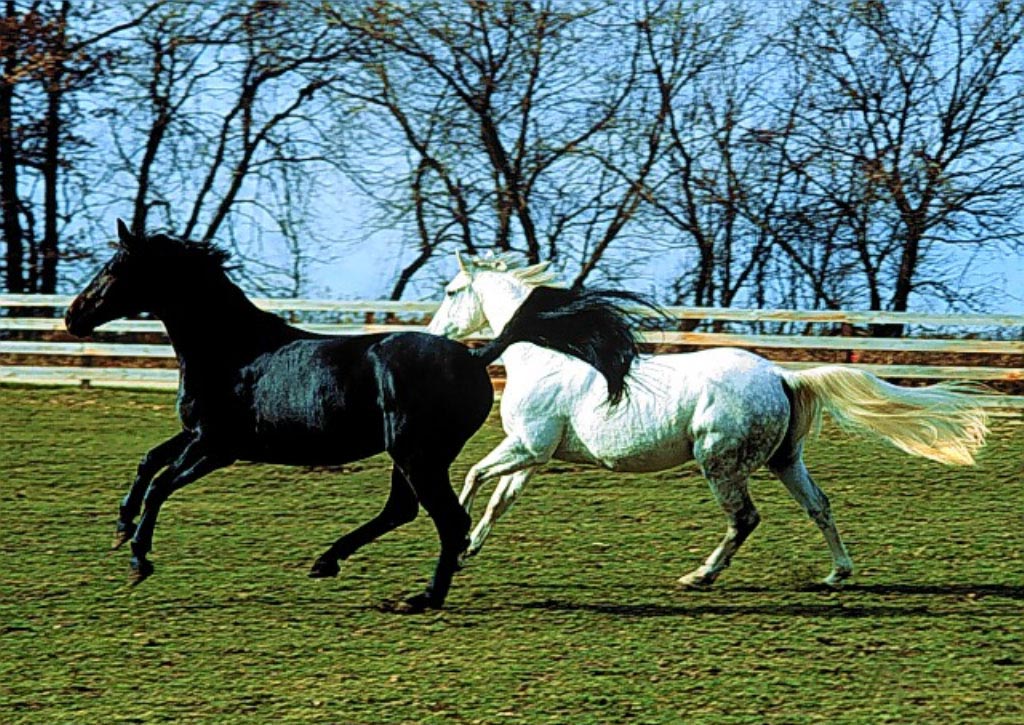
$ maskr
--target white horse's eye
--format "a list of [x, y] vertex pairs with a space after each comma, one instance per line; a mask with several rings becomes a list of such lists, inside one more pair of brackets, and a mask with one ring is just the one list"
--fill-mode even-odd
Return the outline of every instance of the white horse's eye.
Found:
[[452, 298], [453, 298], [458, 295], [458, 293], [462, 290], [447, 290], [446, 293], [447, 297]]

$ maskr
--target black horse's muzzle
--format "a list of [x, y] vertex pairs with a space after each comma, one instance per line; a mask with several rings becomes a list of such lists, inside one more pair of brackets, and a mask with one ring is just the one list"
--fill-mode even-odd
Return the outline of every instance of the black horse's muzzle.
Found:
[[68, 308], [64, 317], [65, 326], [68, 333], [76, 337], [85, 337], [91, 335], [96, 326], [89, 318], [91, 317], [83, 307], [82, 297], [78, 296]]

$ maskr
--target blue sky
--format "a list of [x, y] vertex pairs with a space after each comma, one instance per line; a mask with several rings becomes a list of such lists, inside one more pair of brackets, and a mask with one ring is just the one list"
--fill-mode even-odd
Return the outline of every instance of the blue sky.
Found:
[[[413, 256], [413, 240], [403, 240], [392, 232], [369, 233], [372, 226], [370, 201], [348, 183], [341, 181], [323, 206], [313, 204], [310, 212], [316, 215], [315, 225], [329, 236], [333, 260], [321, 263], [313, 262], [308, 267], [308, 295], [338, 298], [385, 298], [404, 264]], [[973, 261], [972, 272], [962, 280], [962, 287], [991, 289], [985, 306], [992, 311], [1024, 314], [1024, 258], [1017, 255], [981, 257]], [[656, 293], [670, 282], [687, 263], [687, 251], [681, 250], [670, 254], [652, 253], [648, 261], [636, 267], [636, 275], [625, 282], [632, 288], [648, 293]], [[440, 299], [440, 282], [454, 274], [456, 266], [448, 253], [440, 263], [419, 273], [404, 296], [408, 299]], [[925, 311], [945, 311], [940, 300], [930, 300], [920, 295], [912, 298], [913, 309]], [[259, 256], [274, 257], [276, 243], [268, 234]], [[113, 213], [106, 229], [113, 230]], [[770, 3], [785, 8], [787, 3]], [[127, 209], [117, 209], [123, 216]]]
[[[375, 242], [355, 246], [339, 261], [312, 265], [310, 270], [312, 287], [319, 293], [329, 297], [373, 299], [385, 298], [400, 269], [400, 244], [382, 239]], [[1024, 314], [1024, 257], [1019, 255], [977, 261], [965, 281], [971, 287], [989, 286], [994, 292], [988, 311], [1016, 314]], [[649, 272], [636, 277], [632, 286], [647, 293], [666, 283], [670, 277], [670, 272], [654, 258], [649, 266]], [[410, 299], [441, 299], [441, 293], [429, 271], [425, 273], [406, 297]], [[442, 264], [446, 276], [454, 276], [456, 270], [454, 259], [445, 259]], [[942, 307], [937, 303], [926, 311], [943, 311]]]

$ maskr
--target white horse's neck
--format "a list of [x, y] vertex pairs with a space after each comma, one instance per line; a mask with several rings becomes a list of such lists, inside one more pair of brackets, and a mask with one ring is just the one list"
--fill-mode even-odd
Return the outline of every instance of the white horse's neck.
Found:
[[[501, 332], [535, 287], [508, 274], [482, 272], [477, 277], [473, 285], [488, 323], [496, 336]], [[570, 360], [563, 354], [547, 348], [528, 344], [516, 344], [506, 349], [502, 356], [509, 381], [514, 378], [528, 380], [548, 374]]]
[[507, 274], [483, 272], [477, 275], [473, 285], [488, 323], [495, 335], [500, 333], [529, 295], [533, 287]]

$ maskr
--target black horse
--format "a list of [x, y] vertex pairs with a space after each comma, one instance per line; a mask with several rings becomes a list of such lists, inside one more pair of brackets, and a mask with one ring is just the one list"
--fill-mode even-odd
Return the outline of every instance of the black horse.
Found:
[[161, 234], [135, 234], [118, 220], [119, 249], [66, 311], [66, 327], [73, 336], [86, 336], [104, 322], [148, 312], [164, 322], [180, 366], [178, 410], [184, 430], [147, 452], [122, 503], [113, 548], [131, 540], [133, 584], [154, 573], [148, 557], [159, 508], [174, 491], [236, 460], [303, 465], [339, 465], [386, 451], [394, 461], [389, 497], [379, 515], [337, 540], [312, 566], [311, 577], [336, 576], [341, 561], [367, 543], [416, 517], [420, 503], [431, 517], [441, 540], [441, 554], [427, 591], [405, 601], [406, 612], [442, 607], [471, 523], [449, 484], [449, 467], [468, 440], [484, 422], [493, 404], [493, 390], [485, 367], [513, 342], [533, 342], [574, 355], [600, 368], [612, 390], [620, 391], [637, 348], [627, 319], [616, 305], [617, 293], [535, 291], [498, 337], [477, 350], [438, 336], [411, 332], [336, 337], [308, 333], [254, 306], [225, 273], [226, 254], [211, 245], [183, 241]]

